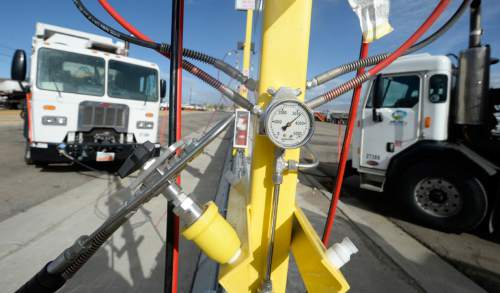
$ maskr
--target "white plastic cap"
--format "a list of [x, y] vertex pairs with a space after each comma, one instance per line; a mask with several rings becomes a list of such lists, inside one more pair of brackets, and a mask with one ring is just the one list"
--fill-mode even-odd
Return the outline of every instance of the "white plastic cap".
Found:
[[327, 259], [329, 260], [332, 265], [339, 269], [350, 260], [351, 255], [355, 254], [359, 251], [352, 241], [347, 237], [345, 237], [342, 242], [333, 244], [326, 252]]
[[228, 264], [232, 264], [236, 262], [239, 258], [240, 257], [242, 252], [241, 249], [238, 249], [236, 253], [231, 258], [228, 262]]

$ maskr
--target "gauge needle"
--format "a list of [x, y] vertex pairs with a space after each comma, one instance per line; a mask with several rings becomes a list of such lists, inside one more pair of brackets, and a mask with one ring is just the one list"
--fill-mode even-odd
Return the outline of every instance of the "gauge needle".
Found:
[[284, 131], [289, 127], [291, 126], [293, 122], [297, 120], [302, 114], [299, 114], [298, 116], [294, 118], [294, 119], [283, 126], [282, 129]]

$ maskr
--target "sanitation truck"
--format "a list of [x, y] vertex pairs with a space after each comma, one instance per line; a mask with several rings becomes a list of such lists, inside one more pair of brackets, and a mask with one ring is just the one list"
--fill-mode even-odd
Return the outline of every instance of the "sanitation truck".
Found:
[[[160, 77], [158, 65], [149, 62], [128, 57], [128, 46], [122, 42], [115, 42], [110, 38], [46, 24], [38, 23], [32, 43], [31, 61], [25, 111], [25, 136], [26, 140], [25, 161], [29, 164], [43, 165], [53, 163], [74, 161], [81, 162], [98, 162], [121, 161], [127, 158], [137, 145], [148, 141], [155, 144], [155, 149], [160, 150], [157, 140], [160, 97], [165, 96], [165, 83]], [[12, 80], [24, 80], [26, 76], [26, 54], [19, 49], [14, 56], [12, 64]]]
[[[379, 192], [386, 190], [400, 202], [407, 215], [425, 225], [441, 230], [452, 232], [469, 231], [484, 222], [491, 231], [499, 217], [500, 115], [500, 89], [490, 88], [490, 67], [499, 60], [490, 57], [490, 46], [481, 44], [480, 39], [482, 31], [479, 25], [479, 13], [471, 12], [471, 25], [469, 47], [457, 55], [437, 56], [426, 54], [411, 55], [400, 58], [368, 84], [366, 94], [360, 109], [352, 147], [352, 165], [359, 172], [361, 188]], [[447, 56], [454, 56], [455, 63]]]

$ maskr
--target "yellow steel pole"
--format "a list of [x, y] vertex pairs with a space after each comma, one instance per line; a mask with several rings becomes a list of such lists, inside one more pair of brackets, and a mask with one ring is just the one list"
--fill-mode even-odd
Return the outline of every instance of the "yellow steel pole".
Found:
[[[273, 192], [272, 176], [275, 164], [275, 147], [266, 136], [259, 132], [259, 127], [255, 127], [250, 184], [250, 192], [233, 186], [228, 201], [227, 219], [234, 227], [242, 241], [242, 254], [236, 263], [220, 266], [219, 283], [229, 292], [247, 293], [258, 292], [262, 285], [265, 276], [272, 210]], [[264, 110], [271, 99], [268, 89], [284, 87], [295, 88], [301, 91], [300, 100], [304, 100], [308, 54], [312, 0], [275, 0], [264, 2], [260, 73], [257, 102]], [[294, 255], [299, 270], [308, 292], [346, 292], [349, 287], [341, 272], [333, 266], [326, 256], [326, 250], [312, 226], [295, 203], [297, 172], [285, 172], [281, 186], [277, 212], [273, 259], [271, 271], [272, 288], [275, 293], [285, 292], [286, 288], [290, 250]], [[300, 149], [286, 151], [284, 159], [298, 161]]]
[[[251, 48], [252, 40], [253, 14], [253, 10], [247, 10], [246, 24], [245, 37], [243, 52], [243, 65], [242, 69], [243, 73], [247, 76], [250, 76]], [[241, 86], [240, 89], [240, 94], [245, 97], [247, 97], [248, 93], [248, 91], [245, 86]]]
[[[302, 93], [298, 99], [304, 100], [308, 55], [312, 0], [281, 0], [277, 1], [264, 1], [262, 47], [258, 93], [258, 104], [264, 109], [272, 97], [267, 92], [269, 88], [289, 87], [300, 89]], [[253, 157], [251, 173], [249, 219], [249, 247], [254, 259], [252, 265], [259, 275], [257, 282], [253, 282], [252, 291], [257, 290], [260, 286], [265, 273], [267, 249], [268, 244], [273, 191], [272, 175], [274, 167], [274, 146], [265, 135], [256, 134], [253, 150]], [[275, 245], [271, 278], [273, 283], [274, 292], [285, 292], [286, 285], [295, 200], [297, 173], [285, 173], [278, 205]], [[298, 161], [300, 149], [286, 151], [286, 158]]]

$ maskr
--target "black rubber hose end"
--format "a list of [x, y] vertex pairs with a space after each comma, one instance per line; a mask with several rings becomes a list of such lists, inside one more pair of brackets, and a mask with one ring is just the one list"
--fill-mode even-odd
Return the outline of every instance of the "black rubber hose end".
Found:
[[244, 83], [245, 87], [249, 90], [251, 91], [255, 91], [257, 88], [257, 81], [251, 78], [248, 78]]
[[48, 272], [47, 269], [50, 263], [49, 262], [35, 275], [26, 283], [20, 288], [15, 293], [50, 293], [55, 292], [61, 288], [65, 284], [66, 280], [60, 275], [55, 275]]

